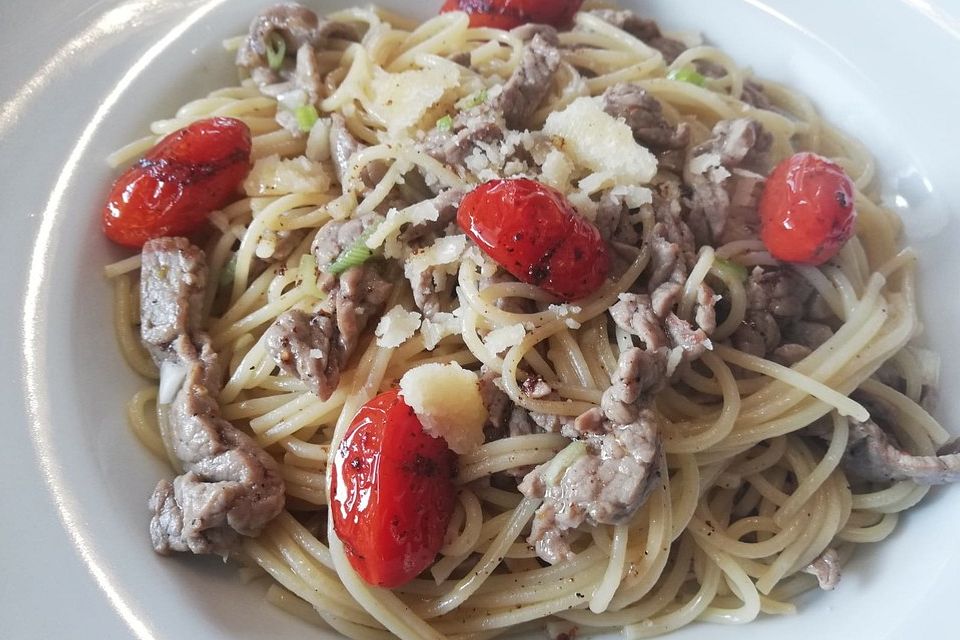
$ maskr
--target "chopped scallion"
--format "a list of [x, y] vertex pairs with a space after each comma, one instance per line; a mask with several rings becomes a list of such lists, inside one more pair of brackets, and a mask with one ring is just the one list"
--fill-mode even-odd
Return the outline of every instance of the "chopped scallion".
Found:
[[275, 71], [280, 69], [286, 55], [286, 42], [282, 35], [273, 31], [269, 36], [267, 40], [266, 54], [269, 67]]
[[315, 124], [319, 120], [319, 115], [315, 107], [311, 104], [307, 104], [296, 108], [294, 112], [300, 130], [304, 132], [310, 132]]
[[486, 89], [484, 89], [471, 96], [466, 104], [466, 108], [472, 108], [483, 104], [487, 101], [488, 97], [488, 93]]
[[446, 115], [438, 120], [436, 124], [437, 129], [442, 132], [450, 131], [453, 126], [453, 119], [451, 115]]
[[687, 67], [675, 69], [669, 73], [667, 77], [672, 80], [689, 83], [697, 86], [704, 87], [706, 83], [705, 77], [693, 69]]
[[725, 275], [730, 279], [736, 280], [744, 283], [748, 277], [748, 272], [745, 266], [733, 261], [715, 256], [713, 266], [718, 271]]
[[361, 234], [354, 244], [342, 251], [336, 260], [326, 268], [327, 272], [333, 275], [339, 275], [352, 268], [363, 264], [373, 257], [374, 252], [365, 245], [367, 241], [373, 234], [380, 224], [373, 224]]

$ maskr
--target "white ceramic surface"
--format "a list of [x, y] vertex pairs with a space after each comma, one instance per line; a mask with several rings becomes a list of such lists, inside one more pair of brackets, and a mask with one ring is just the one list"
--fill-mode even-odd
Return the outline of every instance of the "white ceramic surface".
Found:
[[[209, 558], [159, 558], [150, 551], [144, 501], [164, 469], [146, 454], [126, 428], [122, 406], [137, 383], [120, 358], [113, 341], [109, 289], [101, 276], [101, 265], [122, 255], [99, 233], [97, 211], [112, 176], [103, 158], [185, 101], [235, 79], [229, 60], [219, 41], [242, 30], [261, 3], [253, 0], [3, 0], [0, 4], [0, 175], [3, 184], [0, 288], [4, 301], [0, 347], [11, 385], [0, 388], [5, 417], [0, 461], [0, 635], [4, 638], [316, 638], [316, 631], [261, 602], [258, 589], [238, 584], [232, 570]], [[674, 29], [697, 30], [761, 73], [805, 90], [834, 123], [862, 138], [878, 156], [886, 201], [901, 210], [923, 263], [922, 287], [928, 342], [944, 354], [943, 403], [938, 416], [959, 432], [960, 346], [953, 336], [960, 310], [957, 282], [960, 260], [954, 247], [960, 226], [956, 115], [960, 97], [954, 64], [960, 57], [960, 0], [923, 0], [649, 0], [633, 3]], [[693, 626], [673, 638], [888, 639], [915, 637], [948, 638], [960, 581], [960, 488], [936, 490], [885, 544], [863, 550], [846, 572], [838, 592], [804, 597], [798, 617], [764, 619], [746, 628]], [[382, 3], [408, 13], [429, 13], [440, 0], [417, 3], [395, 0]], [[330, 9], [347, 2], [313, 0], [312, 5]]]

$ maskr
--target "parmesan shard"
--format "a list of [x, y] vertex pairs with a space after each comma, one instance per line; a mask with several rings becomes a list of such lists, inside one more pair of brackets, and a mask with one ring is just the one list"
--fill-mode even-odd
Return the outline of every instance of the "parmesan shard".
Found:
[[622, 119], [615, 118], [604, 111], [599, 98], [579, 97], [563, 110], [549, 114], [543, 132], [560, 140], [558, 146], [580, 166], [594, 173], [583, 180], [591, 193], [609, 186], [647, 184], [656, 176], [658, 165], [655, 155], [636, 142], [631, 129]]
[[421, 313], [406, 310], [401, 305], [397, 305], [382, 317], [376, 329], [377, 345], [384, 348], [393, 348], [401, 345], [414, 336], [421, 325]]
[[389, 73], [377, 70], [370, 85], [373, 100], [368, 106], [369, 111], [385, 124], [391, 137], [398, 137], [417, 125], [428, 111], [442, 101], [447, 91], [459, 85], [460, 75], [452, 66], [443, 68], [411, 70], [400, 73]]
[[453, 451], [461, 455], [474, 451], [484, 443], [483, 427], [487, 419], [487, 410], [480, 395], [479, 378], [476, 373], [464, 369], [457, 363], [442, 364], [432, 363], [417, 367], [407, 372], [400, 380], [400, 388], [404, 401], [413, 409], [424, 428], [425, 432], [434, 437], [442, 437]]

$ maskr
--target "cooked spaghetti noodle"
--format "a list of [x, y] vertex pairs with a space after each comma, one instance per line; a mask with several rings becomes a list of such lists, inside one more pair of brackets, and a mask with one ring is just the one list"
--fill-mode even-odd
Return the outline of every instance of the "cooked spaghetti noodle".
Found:
[[[324, 402], [274, 364], [262, 338], [267, 327], [288, 309], [312, 310], [322, 301], [309, 248], [316, 231], [332, 221], [392, 210], [369, 244], [383, 247], [409, 217], [423, 186], [467, 188], [510, 170], [488, 160], [455, 169], [419, 151], [418, 135], [477, 92], [494, 92], [520, 64], [525, 42], [514, 32], [470, 27], [464, 13], [445, 13], [420, 25], [380, 10], [355, 8], [329, 16], [363, 34], [358, 42], [335, 39], [316, 57], [325, 81], [318, 122], [304, 135], [278, 125], [276, 115], [285, 108], [249, 80], [183, 106], [172, 119], [153, 123], [150, 135], [109, 158], [116, 167], [128, 163], [167, 133], [215, 114], [241, 119], [253, 131], [253, 160], [304, 158], [327, 177], [303, 185], [295, 181], [249, 184], [267, 174], [254, 169], [244, 198], [211, 215], [213, 229], [205, 248], [212, 285], [205, 300], [204, 325], [228, 372], [220, 398], [223, 417], [244, 428], [277, 460], [286, 488], [287, 508], [259, 537], [243, 539], [241, 558], [273, 578], [267, 598], [279, 607], [353, 638], [484, 638], [550, 623], [590, 630], [619, 629], [631, 639], [660, 635], [696, 621], [745, 624], [760, 615], [792, 613], [792, 598], [818, 583], [805, 569], [832, 548], [843, 563], [860, 543], [881, 541], [894, 530], [900, 514], [923, 498], [929, 488], [907, 480], [878, 485], [850, 483], [841, 465], [854, 421], [865, 421], [874, 402], [893, 412], [897, 438], [914, 454], [932, 455], [949, 437], [920, 403], [930, 382], [922, 352], [909, 346], [919, 329], [915, 296], [916, 256], [898, 246], [902, 223], [875, 201], [873, 161], [863, 148], [822, 121], [806, 98], [773, 82], [758, 80], [719, 49], [692, 40], [673, 62], [639, 39], [587, 12], [579, 13], [574, 29], [558, 34], [562, 62], [550, 94], [532, 117], [532, 131], [582, 96], [599, 96], [618, 83], [634, 83], [659, 100], [669, 121], [687, 124], [693, 142], [704, 141], [717, 121], [750, 117], [772, 135], [771, 159], [778, 161], [800, 150], [812, 150], [838, 162], [856, 182], [857, 233], [828, 266], [795, 268], [817, 296], [824, 321], [836, 327], [832, 337], [791, 366], [736, 350], [730, 340], [749, 310], [744, 282], [731, 267], [778, 266], [756, 237], [701, 248], [684, 285], [678, 316], [691, 321], [700, 284], [707, 281], [723, 292], [724, 312], [712, 337], [713, 347], [697, 363], [677, 362], [668, 386], [656, 396], [655, 409], [663, 425], [662, 480], [626, 525], [584, 525], [570, 533], [574, 557], [546, 567], [525, 540], [538, 502], [496, 480], [503, 472], [548, 462], [570, 442], [556, 432], [493, 439], [460, 459], [457, 504], [444, 547], [428, 572], [394, 591], [371, 587], [356, 576], [327, 517], [329, 459], [360, 405], [422, 363], [449, 362], [496, 371], [511, 402], [531, 412], [574, 417], [599, 404], [622, 352], [636, 345], [634, 337], [609, 323], [608, 309], [646, 273], [652, 257], [645, 241], [599, 291], [573, 305], [560, 305], [536, 286], [512, 282], [483, 285], [485, 259], [469, 250], [460, 256], [455, 274], [456, 294], [443, 309], [445, 326], [424, 327], [396, 346], [383, 346], [370, 326], [336, 391]], [[158, 456], [165, 456], [155, 414], [158, 372], [138, 341], [137, 258], [107, 268], [116, 285], [115, 321], [122, 350], [135, 371], [154, 380], [131, 400], [128, 413], [137, 436]], [[436, 100], [410, 116], [407, 130], [383, 119], [375, 84], [391, 74], [427, 70], [454, 78]], [[344, 188], [332, 176], [325, 141], [330, 113], [339, 114], [366, 148], [353, 155]], [[550, 182], [576, 205], [589, 207], [592, 194], [539, 159], [514, 171]], [[258, 268], [283, 233], [297, 232], [298, 244], [282, 261]], [[721, 69], [697, 84], [683, 81], [672, 72], [702, 64]], [[551, 385], [553, 395], [534, 399], [521, 386], [530, 373]], [[414, 309], [410, 287], [396, 286], [387, 307]], [[491, 332], [523, 327], [509, 348], [491, 347]], [[365, 170], [380, 164], [383, 176], [368, 189], [356, 189]], [[529, 312], [517, 313], [496, 304], [502, 297], [530, 300]], [[763, 90], [772, 108], [757, 108], [744, 99], [749, 88]], [[900, 374], [899, 389], [875, 373], [884, 365]], [[646, 238], [653, 231], [641, 208], [633, 220]], [[466, 55], [469, 68], [450, 61]], [[407, 207], [392, 205], [399, 193]]]

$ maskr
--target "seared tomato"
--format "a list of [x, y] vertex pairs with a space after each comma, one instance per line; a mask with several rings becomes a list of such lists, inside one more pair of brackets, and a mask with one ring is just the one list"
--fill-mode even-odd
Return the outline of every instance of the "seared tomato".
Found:
[[430, 565], [441, 547], [454, 509], [456, 490], [453, 480], [456, 473], [456, 457], [442, 438], [434, 438], [425, 433], [413, 410], [404, 402], [398, 391], [394, 390], [375, 397], [360, 409], [335, 454], [331, 488], [334, 527], [356, 572], [370, 584], [387, 588], [397, 587], [410, 581]]
[[490, 27], [508, 30], [527, 23], [547, 24], [559, 28], [567, 28], [572, 24], [573, 18], [582, 5], [584, 0], [447, 0], [441, 9], [441, 13], [453, 11], [464, 11], [470, 15], [470, 26], [475, 27]]
[[529, 179], [492, 180], [478, 187], [463, 199], [458, 214], [458, 224], [489, 256], [521, 281], [539, 286], [546, 291], [566, 301], [583, 298], [597, 290], [607, 278], [610, 268], [609, 251], [597, 228], [579, 215], [561, 193], [541, 183]]
[[793, 155], [777, 166], [767, 179], [760, 204], [761, 226], [761, 237], [768, 250], [775, 258], [788, 262], [811, 265], [820, 265], [834, 257], [854, 232], [855, 215], [853, 182], [840, 166], [816, 154], [805, 152]]
[[250, 170], [251, 135], [247, 126], [238, 119], [217, 117], [198, 121], [165, 137], [139, 161], [119, 177], [112, 187], [102, 214], [102, 224], [107, 237], [122, 245], [139, 248], [149, 239], [164, 236], [190, 234], [202, 225], [211, 211], [224, 207], [237, 197], [238, 190]]

